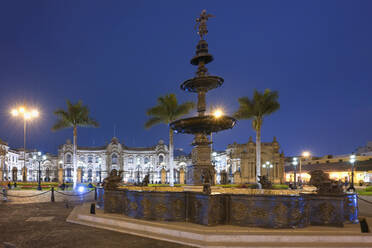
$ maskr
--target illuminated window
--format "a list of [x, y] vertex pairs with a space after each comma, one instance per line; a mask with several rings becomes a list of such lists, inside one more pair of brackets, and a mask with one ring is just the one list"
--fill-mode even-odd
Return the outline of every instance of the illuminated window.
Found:
[[71, 163], [72, 158], [71, 154], [67, 154], [66, 157], [66, 163]]
[[112, 157], [112, 164], [117, 164], [118, 162], [118, 158], [116, 154], [113, 154]]

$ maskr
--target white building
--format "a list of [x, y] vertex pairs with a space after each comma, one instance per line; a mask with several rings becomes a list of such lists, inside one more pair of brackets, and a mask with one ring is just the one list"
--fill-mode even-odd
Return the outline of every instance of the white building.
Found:
[[[115, 169], [119, 171], [123, 171], [123, 182], [128, 183], [141, 182], [145, 175], [149, 174], [150, 183], [160, 183], [161, 179], [161, 171], [164, 167], [167, 173], [166, 180], [168, 183], [169, 177], [169, 155], [168, 146], [161, 140], [155, 145], [151, 147], [129, 147], [120, 143], [118, 139], [114, 137], [108, 145], [99, 147], [78, 147], [77, 152], [78, 182], [102, 182], [111, 170]], [[51, 154], [47, 154], [46, 160], [41, 162], [40, 167], [42, 181], [47, 181], [72, 182], [73, 178], [73, 146], [69, 140], [58, 148], [58, 156]], [[3, 180], [18, 181], [22, 181], [22, 172], [24, 165], [23, 150], [11, 150], [6, 142], [1, 142], [1, 146], [6, 150], [6, 156], [0, 156], [2, 176]], [[26, 161], [25, 165], [26, 169], [27, 181], [37, 181], [38, 177], [38, 162], [32, 158], [37, 151], [26, 151]], [[185, 183], [180, 181], [179, 173], [181, 168], [185, 170], [191, 159], [187, 156], [178, 156], [174, 158], [175, 183]]]
[[[165, 182], [169, 183], [169, 152], [168, 147], [161, 139], [156, 145], [149, 147], [131, 147], [127, 146], [114, 137], [109, 144], [102, 146], [86, 147], [78, 146], [77, 153], [77, 175], [78, 181], [83, 183], [92, 182], [96, 183], [104, 180], [113, 169], [122, 171], [123, 183], [137, 183], [142, 181], [144, 177], [148, 174], [150, 183], [161, 183], [161, 171], [164, 167], [166, 174]], [[242, 183], [251, 182], [247, 179], [249, 175], [248, 165], [254, 164], [255, 152], [250, 146], [254, 146], [253, 141], [246, 144], [235, 144], [229, 145], [225, 151], [216, 151], [212, 153], [211, 160], [216, 172], [216, 184], [220, 183], [221, 178], [220, 173], [224, 171], [227, 172], [229, 183]], [[22, 172], [24, 167], [26, 168], [26, 175], [27, 181], [38, 181], [39, 163], [32, 158], [37, 152], [37, 150], [26, 150], [26, 163], [24, 163], [24, 158], [23, 149], [10, 149], [8, 144], [0, 140], [0, 150], [3, 146], [6, 155], [0, 155], [0, 180], [19, 181], [23, 180]], [[46, 154], [46, 160], [40, 163], [41, 180], [47, 182], [73, 182], [73, 145], [69, 139], [65, 144], [60, 145], [57, 155], [51, 154]], [[180, 172], [182, 168], [186, 172], [187, 166], [192, 164], [191, 156], [184, 153], [179, 153], [179, 150], [175, 150], [174, 163], [174, 169], [175, 183], [185, 184], [181, 181]], [[277, 155], [277, 148], [274, 152], [267, 148], [273, 147], [270, 141], [263, 151], [263, 156], [270, 156], [274, 158], [272, 154]]]

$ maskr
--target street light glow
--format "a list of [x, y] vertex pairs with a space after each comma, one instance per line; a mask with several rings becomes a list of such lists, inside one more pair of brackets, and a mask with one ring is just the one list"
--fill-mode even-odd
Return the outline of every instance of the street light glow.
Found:
[[39, 116], [39, 112], [35, 109], [34, 108], [31, 112], [32, 117], [38, 117]]
[[28, 120], [39, 117], [39, 111], [37, 109], [33, 109], [30, 111], [24, 107], [23, 106], [21, 107], [15, 108], [10, 111], [12, 112], [10, 112], [13, 117], [16, 117], [20, 115], [25, 119], [23, 120]]
[[309, 157], [310, 157], [310, 152], [308, 151], [304, 151], [302, 154], [302, 156], [306, 158]]
[[223, 111], [221, 109], [217, 109], [213, 112], [213, 116], [216, 118], [220, 118], [223, 114]]
[[17, 109], [12, 109], [11, 112], [12, 116], [18, 116], [19, 113]]
[[24, 112], [24, 118], [27, 120], [31, 119], [32, 115], [31, 117], [31, 113], [27, 112]]
[[296, 166], [298, 164], [298, 160], [297, 157], [294, 157], [292, 163], [292, 164]]
[[350, 163], [354, 163], [356, 159], [356, 157], [353, 153], [351, 156], [350, 154]]

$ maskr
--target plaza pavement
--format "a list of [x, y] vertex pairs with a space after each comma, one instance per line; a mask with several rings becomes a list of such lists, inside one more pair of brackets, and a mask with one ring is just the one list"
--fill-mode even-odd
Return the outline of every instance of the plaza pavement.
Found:
[[[369, 201], [369, 203], [365, 201], [361, 200], [358, 201], [359, 207], [359, 216], [370, 217], [372, 217], [372, 196], [359, 196], [359, 198]], [[372, 226], [370, 226], [371, 231], [372, 230]]]
[[[188, 247], [182, 245], [156, 240], [90, 227], [65, 222], [74, 205], [94, 200], [94, 192], [87, 194], [82, 197], [77, 197], [67, 196], [55, 193], [55, 203], [50, 202], [51, 193], [49, 192], [42, 195], [30, 198], [16, 197], [9, 197], [9, 203], [0, 202], [0, 248], [11, 247], [23, 247], [27, 248], [38, 247], [77, 247], [81, 248], [88, 247], [162, 247]], [[359, 199], [359, 215], [365, 217], [372, 217], [372, 204]], [[12, 190], [8, 191], [9, 195], [18, 196], [32, 196], [41, 193], [38, 191], [16, 191]], [[359, 196], [364, 199], [372, 203], [372, 196]], [[72, 192], [63, 192], [67, 194], [72, 194]], [[67, 204], [69, 208], [65, 208]]]
[[10, 247], [25, 248], [41, 248], [45, 247], [62, 248], [72, 248], [76, 247], [81, 248], [90, 248], [95, 247], [99, 248], [114, 247], [126, 247], [135, 248], [139, 247], [158, 248], [182, 248], [187, 246], [156, 240], [125, 234], [66, 222], [67, 217], [73, 209], [72, 203], [67, 209], [65, 203], [61, 202], [47, 203], [15, 204], [0, 204], [0, 248]]

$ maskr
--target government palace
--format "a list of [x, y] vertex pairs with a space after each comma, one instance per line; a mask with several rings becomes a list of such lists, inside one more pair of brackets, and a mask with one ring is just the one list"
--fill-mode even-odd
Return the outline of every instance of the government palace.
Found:
[[[139, 183], [148, 174], [150, 183], [169, 183], [169, 147], [161, 140], [152, 147], [129, 147], [114, 137], [107, 145], [103, 146], [86, 147], [78, 146], [77, 153], [77, 174], [78, 182], [89, 183], [100, 183], [114, 169], [122, 171], [123, 183]], [[228, 183], [254, 183], [256, 176], [256, 153], [255, 144], [250, 137], [248, 142], [244, 144], [233, 143], [223, 151], [213, 151], [211, 161], [215, 168], [215, 182], [220, 183], [220, 172], [226, 171], [228, 176]], [[37, 150], [26, 150], [24, 164], [24, 149], [11, 149], [6, 142], [0, 140], [0, 167], [0, 180], [21, 181], [24, 173], [27, 181], [37, 181], [38, 177], [39, 163], [33, 158]], [[58, 154], [46, 154], [46, 158], [40, 163], [41, 180], [47, 182], [72, 182], [73, 178], [73, 145], [69, 139], [65, 144], [59, 145]], [[284, 183], [285, 179], [284, 164], [284, 152], [279, 152], [280, 147], [275, 137], [272, 142], [262, 142], [262, 174], [268, 176], [270, 180], [276, 183]], [[175, 183], [184, 184], [188, 166], [191, 165], [191, 155], [175, 149], [174, 164]]]

